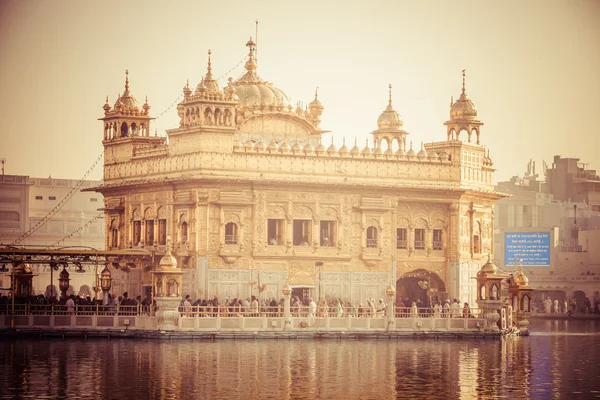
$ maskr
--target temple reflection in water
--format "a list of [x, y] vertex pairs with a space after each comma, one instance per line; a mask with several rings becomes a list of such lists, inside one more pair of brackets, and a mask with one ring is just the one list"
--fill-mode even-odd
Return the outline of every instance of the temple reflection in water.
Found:
[[398, 340], [318, 341], [311, 340], [201, 341], [81, 340], [77, 339], [4, 341], [0, 348], [0, 387], [6, 388], [0, 398], [32, 397], [125, 398], [470, 398], [567, 398], [576, 389], [583, 398], [590, 398], [597, 389], [597, 352], [600, 336], [592, 333], [598, 329], [597, 321], [537, 321], [530, 337], [509, 337], [498, 340]]

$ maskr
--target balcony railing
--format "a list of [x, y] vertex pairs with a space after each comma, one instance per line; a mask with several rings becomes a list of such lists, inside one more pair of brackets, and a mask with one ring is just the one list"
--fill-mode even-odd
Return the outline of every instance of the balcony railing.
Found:
[[397, 249], [407, 249], [407, 240], [402, 240], [398, 239], [397, 242]]
[[415, 240], [415, 249], [421, 249], [419, 250], [425, 249], [425, 241], [417, 240]]
[[231, 245], [236, 244], [238, 243], [238, 239], [237, 235], [225, 235], [225, 244]]
[[366, 242], [366, 247], [369, 248], [376, 248], [377, 246], [377, 239], [367, 239]]

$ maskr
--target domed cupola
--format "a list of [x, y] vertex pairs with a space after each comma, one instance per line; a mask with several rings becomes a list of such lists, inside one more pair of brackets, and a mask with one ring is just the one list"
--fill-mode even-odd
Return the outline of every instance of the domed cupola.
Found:
[[284, 137], [283, 143], [279, 146], [279, 151], [282, 153], [286, 154], [290, 152], [291, 150], [291, 148], [287, 141], [287, 137]]
[[392, 105], [392, 101], [391, 90], [392, 86], [390, 83], [389, 88], [389, 98], [388, 105], [384, 111], [380, 115], [377, 122], [379, 129], [393, 130], [397, 130], [402, 128], [403, 122], [398, 112], [393, 109]]
[[388, 104], [385, 110], [380, 115], [377, 122], [378, 126], [378, 129], [372, 132], [374, 139], [374, 148], [377, 149], [383, 140], [387, 140], [389, 144], [394, 141], [398, 143], [400, 148], [406, 149], [406, 137], [409, 133], [403, 130], [403, 122], [398, 112], [392, 107], [392, 86], [390, 83], [389, 88], [389, 95]]
[[244, 147], [245, 151], [250, 152], [254, 151], [254, 143], [250, 137], [249, 136], [247, 140], [244, 144]]
[[208, 60], [207, 73], [196, 88], [195, 95], [203, 95], [212, 99], [217, 99], [222, 98], [223, 92], [217, 80], [213, 78], [212, 72], [211, 55], [211, 51], [209, 48], [208, 53]]
[[460, 136], [462, 132], [466, 132], [468, 142], [472, 142], [474, 138], [476, 144], [480, 144], [480, 129], [483, 123], [477, 119], [477, 108], [467, 95], [465, 81], [466, 72], [463, 69], [462, 74], [462, 91], [459, 99], [455, 101], [451, 100], [450, 105], [450, 119], [443, 124], [447, 126], [447, 140], [461, 140]]
[[361, 153], [364, 156], [370, 156], [372, 155], [372, 151], [370, 147], [369, 146], [368, 141], [368, 137], [366, 140], [366, 144]]
[[114, 105], [114, 109], [119, 111], [124, 114], [129, 115], [139, 115], [140, 111], [137, 101], [131, 94], [129, 90], [128, 70], [126, 70], [126, 75], [125, 90], [123, 94], [119, 96]]
[[234, 151], [243, 149], [243, 147], [239, 139], [239, 138], [236, 137], [233, 142], [233, 147]]

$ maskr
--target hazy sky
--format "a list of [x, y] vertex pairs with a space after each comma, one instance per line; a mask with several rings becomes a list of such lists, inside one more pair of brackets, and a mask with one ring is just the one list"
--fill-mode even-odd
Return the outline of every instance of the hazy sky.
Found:
[[[207, 50], [211, 48], [214, 76], [222, 76], [247, 55], [246, 41], [255, 34], [255, 19], [259, 19], [258, 48], [258, 74], [285, 92], [294, 101], [311, 101], [317, 85], [324, 108], [321, 127], [333, 131], [324, 137], [327, 146], [332, 135], [339, 148], [344, 136], [350, 146], [357, 137], [361, 149], [387, 104], [388, 84], [393, 84], [393, 107], [399, 112], [415, 148], [422, 142], [446, 140], [444, 121], [448, 120], [450, 96], [459, 97], [462, 70], [467, 69], [467, 93], [477, 106], [483, 123], [481, 142], [488, 147], [496, 168], [496, 182], [524, 172], [528, 159], [551, 161], [553, 156], [576, 157], [600, 170], [600, 40], [600, 0], [418, 1], [168, 1], [0, 1], [0, 158], [6, 158], [6, 174], [79, 179], [102, 152], [102, 108], [107, 94], [111, 106], [124, 88], [125, 69], [129, 69], [131, 92], [142, 105], [147, 94], [153, 117], [161, 113], [180, 95], [188, 77], [193, 89], [206, 71]], [[160, 134], [179, 125], [175, 107], [153, 123]], [[242, 64], [220, 80], [225, 87], [228, 75], [236, 79], [244, 72]], [[89, 178], [102, 179], [102, 168], [98, 165]]]

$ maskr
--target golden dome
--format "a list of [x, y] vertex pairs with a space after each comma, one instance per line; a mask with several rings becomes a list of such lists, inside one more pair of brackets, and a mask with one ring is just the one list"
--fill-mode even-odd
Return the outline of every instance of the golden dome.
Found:
[[447, 161], [449, 160], [449, 156], [446, 152], [442, 151], [439, 153], [439, 157], [442, 162]]
[[451, 105], [450, 116], [450, 120], [474, 120], [477, 116], [477, 109], [473, 102], [470, 100], [466, 94], [465, 85], [465, 70], [462, 71], [463, 79], [462, 92], [458, 100]]
[[269, 150], [269, 152], [276, 152], [278, 148], [277, 142], [276, 142], [275, 138], [272, 138], [272, 139], [268, 146], [267, 150]]
[[343, 144], [341, 148], [339, 149], [339, 153], [343, 155], [346, 155], [348, 152], [348, 148], [346, 147], [345, 140], [345, 136], [343, 139]]
[[309, 141], [304, 147], [303, 150], [305, 153], [306, 154], [310, 154], [314, 153], [314, 148]]
[[365, 146], [361, 152], [361, 154], [366, 155], [371, 155], [372, 153], [371, 149], [368, 144], [368, 139], [366, 140], [366, 144]]
[[497, 268], [491, 261], [490, 256], [488, 253], [488, 259], [487, 261], [482, 267], [478, 274], [484, 274], [482, 273], [491, 274], [496, 274], [497, 270]]
[[245, 151], [253, 151], [254, 149], [254, 143], [249, 136], [247, 140], [244, 144], [244, 148], [247, 150]]
[[268, 107], [274, 106], [279, 108], [280, 110], [290, 105], [290, 101], [285, 93], [272, 85], [272, 83], [262, 80], [255, 72], [257, 66], [254, 57], [254, 50], [255, 44], [251, 38], [246, 44], [249, 48], [249, 58], [245, 65], [247, 72], [237, 81], [232, 83], [235, 88], [235, 93], [239, 99], [240, 105], [244, 105], [249, 108], [265, 106]]
[[528, 284], [528, 279], [525, 275], [521, 266], [518, 272], [514, 277], [514, 283], [519, 286], [527, 286]]
[[398, 157], [404, 158], [406, 157], [406, 153], [403, 148], [401, 144], [400, 146], [396, 153], [396, 156], [400, 156]]
[[328, 147], [327, 152], [331, 155], [335, 155], [333, 154], [337, 153], [337, 149], [334, 144], [333, 141], [333, 136], [331, 140], [331, 145]]
[[198, 85], [194, 94], [196, 95], [203, 94], [222, 94], [223, 92], [218, 82], [213, 77], [212, 72], [211, 55], [211, 51], [209, 48], [208, 53], [208, 63], [207, 72], [205, 76]]
[[291, 149], [291, 150], [294, 154], [298, 154], [298, 153], [302, 152], [302, 147], [300, 145], [298, 140], [296, 140], [294, 144]]
[[416, 157], [416, 154], [412, 147], [412, 140], [410, 143], [410, 148], [408, 152], [406, 154], [407, 157], [412, 158]]
[[325, 152], [325, 148], [322, 143], [320, 138], [319, 144], [315, 149], [315, 153], [317, 153], [317, 155], [322, 154]]
[[242, 145], [239, 139], [237, 138], [235, 138], [233, 144], [233, 146], [234, 150], [242, 148]]
[[350, 151], [350, 152], [352, 155], [356, 155], [360, 154], [360, 151], [357, 145], [357, 141], [355, 137], [355, 142], [354, 146]]
[[266, 150], [266, 147], [264, 142], [263, 141], [262, 137], [261, 137], [258, 142], [255, 146], [255, 150], [261, 152]]
[[418, 157], [421, 161], [422, 160], [427, 158], [427, 153], [423, 146], [423, 143], [421, 143], [421, 148], [419, 152], [417, 154], [417, 159]]
[[378, 129], [390, 129], [397, 130], [402, 128], [403, 122], [398, 112], [395, 111], [392, 106], [391, 87], [392, 89], [391, 83], [389, 86], [389, 100], [388, 105], [384, 111], [380, 115], [378, 119]]
[[171, 254], [171, 240], [169, 236], [167, 239], [167, 247], [165, 255], [161, 258], [159, 265], [160, 270], [161, 269], [173, 269], [177, 268], [177, 261], [175, 257]]
[[128, 70], [126, 70], [126, 74], [125, 91], [122, 95], [118, 96], [118, 97], [113, 108], [117, 111], [128, 112], [126, 111], [133, 112], [139, 112], [139, 107], [136, 99], [131, 95], [129, 91]]
[[288, 143], [287, 144], [287, 139], [288, 138], [284, 137], [284, 141], [283, 142], [279, 147], [279, 151], [283, 153], [286, 153], [290, 152], [291, 149]]

